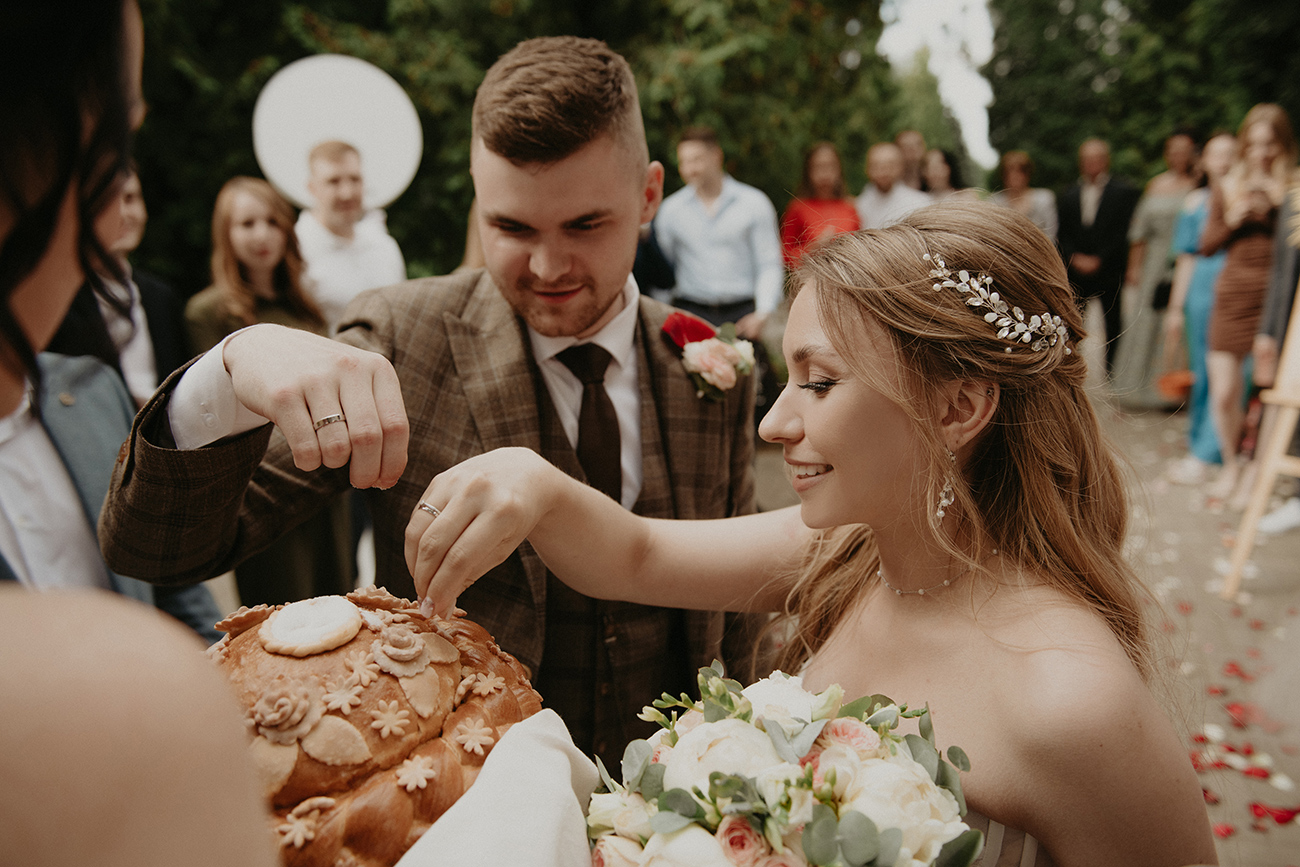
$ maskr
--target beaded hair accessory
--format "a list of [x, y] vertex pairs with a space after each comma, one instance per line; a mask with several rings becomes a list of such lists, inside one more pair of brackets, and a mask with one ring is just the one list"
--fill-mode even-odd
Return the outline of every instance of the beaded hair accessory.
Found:
[[[1046, 312], [1027, 318], [1021, 308], [1008, 305], [996, 292], [989, 290], [994, 280], [986, 274], [973, 275], [962, 269], [954, 276], [941, 258], [926, 253], [923, 258], [934, 266], [929, 273], [936, 281], [933, 286], [934, 292], [949, 287], [966, 295], [965, 304], [973, 308], [988, 308], [983, 318], [998, 329], [997, 337], [1028, 345], [1031, 350], [1039, 351], [1056, 345], [1058, 341], [1068, 340], [1069, 332], [1060, 317]], [[1066, 355], [1072, 353], [1071, 347], [1065, 346]], [[1004, 351], [1010, 353], [1014, 347], [1007, 346]]]

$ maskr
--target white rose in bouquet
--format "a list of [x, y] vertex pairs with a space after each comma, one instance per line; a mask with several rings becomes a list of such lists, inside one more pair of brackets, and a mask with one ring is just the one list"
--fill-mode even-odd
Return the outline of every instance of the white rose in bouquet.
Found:
[[852, 784], [844, 794], [841, 810], [855, 810], [867, 816], [880, 828], [897, 828], [903, 832], [903, 842], [897, 867], [928, 864], [936, 858], [943, 844], [965, 831], [956, 799], [950, 792], [937, 786], [921, 766], [912, 760], [903, 748], [899, 754], [882, 759], [868, 759], [860, 764]]
[[663, 780], [664, 789], [680, 788], [690, 792], [696, 787], [706, 794], [709, 790], [709, 774], [716, 771], [731, 775], [755, 777], [771, 766], [782, 764], [768, 735], [748, 723], [738, 719], [725, 719], [710, 723], [703, 723], [681, 737], [667, 756]]
[[592, 853], [592, 867], [640, 867], [643, 853], [640, 844], [622, 837], [610, 834], [599, 838], [595, 843]]
[[812, 720], [817, 697], [802, 688], [802, 677], [787, 675], [779, 671], [743, 689], [742, 693], [752, 704], [755, 717], [761, 717], [766, 722], [777, 722], [791, 735], [803, 726], [795, 720], [801, 720], [806, 723]]
[[699, 825], [691, 824], [676, 832], [654, 835], [647, 844], [642, 855], [641, 867], [734, 867], [725, 855], [721, 845], [714, 835]]

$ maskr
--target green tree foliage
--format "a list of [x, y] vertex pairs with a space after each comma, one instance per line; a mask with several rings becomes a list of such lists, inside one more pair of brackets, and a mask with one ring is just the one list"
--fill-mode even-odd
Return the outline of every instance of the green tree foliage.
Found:
[[319, 52], [341, 52], [366, 59], [392, 75], [412, 97], [422, 122], [426, 151], [412, 187], [389, 208], [389, 225], [415, 274], [446, 273], [460, 262], [472, 186], [468, 173], [470, 107], [485, 69], [524, 37], [569, 33], [603, 39], [628, 58], [638, 78], [652, 156], [667, 164], [670, 191], [681, 183], [675, 171], [674, 141], [684, 127], [702, 123], [717, 127], [733, 174], [765, 190], [781, 209], [798, 182], [804, 149], [815, 140], [832, 139], [841, 149], [852, 189], [862, 184], [862, 157], [870, 143], [892, 136], [902, 126], [898, 85], [875, 47], [882, 27], [877, 0], [608, 0], [599, 4], [537, 0], [388, 0], [312, 0], [311, 4], [274, 0], [256, 4], [198, 0], [141, 0], [146, 26], [145, 92], [151, 108], [136, 149], [152, 219], [138, 261], [191, 293], [206, 284], [211, 210], [217, 190], [232, 174], [259, 174], [252, 150], [251, 118], [256, 96], [269, 78], [288, 62]]
[[1291, 0], [1082, 0], [988, 0], [995, 24], [994, 54], [983, 70], [993, 87], [994, 102], [990, 109], [990, 141], [997, 150], [1023, 149], [1029, 151], [1039, 166], [1035, 184], [1061, 187], [1075, 178], [1077, 145], [1088, 136], [1100, 136], [1112, 142], [1115, 169], [1141, 181], [1162, 169], [1160, 157], [1163, 138], [1182, 126], [1207, 134], [1221, 128], [1234, 129], [1251, 105], [1263, 101], [1280, 102], [1295, 118], [1300, 117], [1300, 5]]

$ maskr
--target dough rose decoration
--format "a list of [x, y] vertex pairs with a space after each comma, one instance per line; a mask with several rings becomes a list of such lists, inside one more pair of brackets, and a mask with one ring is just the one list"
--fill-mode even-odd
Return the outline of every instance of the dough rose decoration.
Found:
[[736, 384], [740, 376], [751, 372], [754, 365], [754, 353], [752, 343], [737, 338], [734, 324], [726, 323], [716, 332], [710, 324], [691, 315], [677, 311], [669, 315], [662, 329], [664, 334], [681, 352], [683, 365], [696, 387], [697, 397], [718, 401]]
[[458, 616], [446, 620], [423, 617], [409, 600], [399, 599], [378, 587], [342, 596], [321, 597], [281, 606], [242, 609], [220, 623], [227, 633], [210, 657], [229, 680], [246, 716], [250, 759], [258, 770], [284, 867], [393, 866], [413, 843], [469, 788], [499, 738], [514, 724], [542, 708], [519, 662], [499, 649], [482, 627]]
[[[838, 684], [816, 695], [803, 689], [801, 678], [778, 672], [748, 687], [724, 677], [720, 662], [699, 672], [700, 701], [666, 694], [639, 716], [662, 727], [651, 739], [631, 742], [622, 759], [622, 783], [616, 783], [597, 758], [603, 786], [589, 803], [588, 824], [595, 864], [682, 863], [717, 865], [839, 865], [843, 867], [966, 867], [982, 852], [983, 835], [961, 821], [966, 809], [959, 776], [970, 764], [960, 747], [948, 747], [946, 762], [936, 746], [928, 709], [911, 710], [877, 694], [845, 704]], [[920, 734], [896, 735], [901, 719], [918, 720]]]

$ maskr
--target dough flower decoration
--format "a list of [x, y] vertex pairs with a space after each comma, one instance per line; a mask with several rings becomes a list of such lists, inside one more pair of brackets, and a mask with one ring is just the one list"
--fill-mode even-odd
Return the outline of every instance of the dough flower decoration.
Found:
[[345, 715], [350, 714], [355, 707], [361, 704], [360, 695], [363, 689], [357, 677], [353, 675], [344, 681], [342, 685], [337, 685], [333, 682], [326, 682], [326, 692], [323, 698], [327, 710], [339, 710]]
[[249, 711], [249, 723], [270, 742], [280, 746], [292, 746], [312, 729], [325, 713], [322, 688], [314, 683], [284, 683], [276, 688], [268, 689]]
[[[961, 820], [965, 810], [958, 770], [969, 770], [969, 761], [959, 747], [949, 747], [946, 761], [936, 747], [928, 709], [911, 710], [877, 694], [846, 703], [838, 684], [816, 695], [803, 689], [801, 678], [778, 672], [746, 688], [723, 676], [720, 662], [699, 671], [700, 701], [666, 694], [639, 716], [662, 727], [652, 738], [629, 743], [621, 764], [623, 783], [616, 783], [597, 758], [603, 785], [591, 798], [587, 820], [589, 837], [606, 864], [805, 865], [967, 867], [980, 855], [984, 837]], [[920, 734], [897, 735], [894, 731], [904, 719], [916, 719]]]
[[397, 700], [387, 701], [379, 700], [377, 704], [377, 709], [369, 711], [373, 719], [371, 727], [379, 732], [381, 738], [388, 738], [392, 733], [400, 737], [405, 735], [405, 727], [411, 724], [410, 711], [405, 709], [399, 709]]
[[697, 397], [714, 401], [721, 400], [726, 392], [736, 385], [740, 376], [751, 372], [754, 366], [754, 351], [751, 342], [736, 338], [735, 325], [729, 322], [716, 331], [706, 322], [688, 314], [677, 311], [668, 315], [662, 330], [664, 335], [681, 353], [683, 366], [695, 385]]
[[419, 633], [406, 624], [394, 624], [384, 628], [379, 637], [372, 642], [371, 651], [375, 661], [381, 669], [397, 677], [412, 677], [424, 670], [428, 663], [428, 646]]
[[280, 836], [280, 846], [285, 847], [291, 846], [301, 848], [316, 837], [321, 812], [334, 806], [335, 799], [327, 797], [314, 797], [303, 801], [285, 817], [285, 822], [279, 825], [276, 829]]
[[[942, 258], [927, 253], [922, 257], [934, 266], [929, 273], [936, 280], [932, 289], [937, 292], [946, 288], [955, 290], [966, 296], [965, 303], [969, 307], [986, 309], [983, 318], [997, 329], [997, 336], [1039, 351], [1055, 346], [1060, 341], [1068, 341], [1070, 333], [1059, 316], [1046, 312], [1029, 316], [1019, 307], [1009, 305], [997, 292], [992, 290], [993, 278], [985, 274], [972, 275], [968, 270], [960, 270], [954, 275]], [[1073, 350], [1066, 344], [1064, 353], [1071, 354]], [[1009, 354], [1014, 348], [1009, 346], [1004, 351]]]
[[488, 725], [481, 719], [465, 722], [452, 738], [456, 743], [460, 744], [466, 753], [472, 752], [481, 756], [485, 755], [484, 748], [492, 745], [495, 741], [492, 727]]
[[437, 773], [433, 766], [434, 762], [430, 756], [417, 756], [405, 760], [396, 770], [397, 783], [405, 788], [407, 792], [413, 792], [417, 789], [425, 789], [429, 781], [437, 778]]
[[345, 661], [345, 666], [363, 688], [378, 679], [380, 668], [371, 652], [358, 651], [349, 655]]

